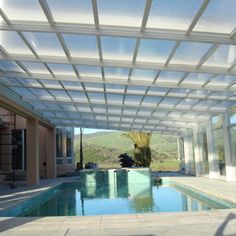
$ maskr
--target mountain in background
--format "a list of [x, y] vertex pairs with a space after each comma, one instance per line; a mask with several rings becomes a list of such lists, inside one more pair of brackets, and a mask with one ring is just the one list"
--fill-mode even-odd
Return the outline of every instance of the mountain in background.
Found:
[[[95, 162], [100, 164], [98, 165], [104, 164], [111, 165], [115, 165], [119, 166], [118, 157], [121, 153], [127, 152], [129, 155], [133, 156], [133, 144], [131, 140], [122, 135], [125, 132], [114, 131], [116, 132], [99, 132], [91, 134], [83, 134], [83, 145], [84, 159], [84, 163], [89, 162]], [[176, 137], [168, 135], [152, 134], [151, 143], [152, 156], [152, 160], [158, 162], [176, 162], [177, 158], [177, 146]], [[79, 161], [79, 142], [80, 136], [75, 134], [75, 156], [77, 161]]]

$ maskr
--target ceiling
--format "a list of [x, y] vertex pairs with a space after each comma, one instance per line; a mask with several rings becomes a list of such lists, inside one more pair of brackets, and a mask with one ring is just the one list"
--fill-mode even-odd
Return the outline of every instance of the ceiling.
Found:
[[0, 0], [0, 88], [3, 94], [7, 91], [17, 97], [21, 103], [36, 112], [55, 125], [108, 129], [139, 130], [176, 134], [194, 126], [196, 122], [204, 122], [214, 115], [219, 114], [236, 104], [236, 0], [230, 0], [90, 0]]

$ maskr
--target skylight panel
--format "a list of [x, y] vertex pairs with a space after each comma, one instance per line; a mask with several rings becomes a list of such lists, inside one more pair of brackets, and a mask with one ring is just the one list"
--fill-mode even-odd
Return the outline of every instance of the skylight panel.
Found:
[[12, 54], [33, 55], [29, 48], [26, 45], [17, 33], [13, 31], [0, 31], [0, 45], [5, 49], [7, 53]]
[[229, 68], [234, 61], [235, 63], [236, 57], [236, 46], [234, 45], [221, 45], [208, 59], [203, 65], [204, 66], [224, 67], [228, 68], [228, 66]]
[[63, 75], [76, 76], [75, 72], [74, 71], [72, 66], [68, 64], [60, 64], [52, 63], [48, 63], [49, 68], [52, 70], [53, 74], [57, 76], [58, 75]]
[[21, 69], [21, 67], [17, 65], [17, 63], [10, 61], [2, 61], [4, 60], [0, 61], [0, 69], [6, 72], [17, 72], [24, 73], [23, 69]]
[[100, 67], [96, 66], [95, 66], [80, 65], [76, 66], [76, 67], [78, 71], [80, 76], [83, 77], [89, 77], [102, 78], [101, 69]]
[[153, 82], [153, 81], [155, 78], [157, 74], [157, 71], [155, 70], [151, 70], [137, 69], [133, 69], [132, 71], [131, 78], [130, 80], [135, 82], [136, 81], [142, 81]]
[[63, 34], [64, 39], [71, 56], [72, 57], [82, 58], [86, 58], [99, 59], [96, 36], [84, 35], [83, 35]]
[[177, 0], [179, 1], [173, 0], [153, 0], [152, 5], [147, 23], [147, 28], [171, 29], [180, 30], [187, 30], [194, 18], [201, 5], [204, 2], [201, 0]]
[[206, 43], [188, 42], [182, 42], [178, 48], [170, 62], [170, 64], [178, 64], [183, 65], [181, 64], [192, 65], [197, 65], [200, 60], [206, 53], [210, 48], [213, 45], [211, 44]]
[[108, 79], [128, 79], [128, 77], [129, 69], [127, 68], [110, 67], [104, 67], [105, 78]]
[[55, 22], [66, 23], [73, 23], [90, 24], [94, 24], [94, 19], [93, 15], [92, 2], [91, 0], [69, 0], [71, 1], [65, 0], [47, 0], [49, 7]]
[[[141, 26], [146, 2], [145, 0], [118, 0], [120, 1], [112, 0], [98, 0], [97, 3], [98, 7], [99, 19], [100, 24], [103, 25], [126, 26], [133, 27], [139, 27]], [[135, 6], [135, 11], [134, 9]]]
[[55, 56], [61, 57], [65, 57], [65, 54], [56, 35], [57, 34], [52, 33], [32, 32], [24, 32], [24, 36], [25, 35], [27, 40], [34, 49], [39, 56], [49, 56], [51, 57]]
[[101, 39], [102, 47], [103, 59], [108, 60], [115, 60], [132, 61], [134, 50], [136, 40], [132, 38], [113, 37], [103, 36]]
[[194, 28], [194, 31], [210, 32], [215, 33], [224, 33], [229, 34], [235, 29], [236, 25], [236, 16], [235, 12], [236, 6], [236, 1], [234, 0], [213, 0], [215, 1], [210, 1], [210, 2], [207, 8], [203, 14]]
[[27, 69], [30, 73], [35, 74], [46, 74], [51, 75], [51, 74], [48, 70], [43, 63], [33, 62], [21, 62]]
[[38, 0], [1, 0], [1, 1], [0, 5], [2, 9], [6, 14], [9, 19], [13, 21], [30, 21], [47, 22], [47, 20], [39, 3]]
[[137, 58], [137, 62], [146, 62], [161, 63], [165, 63], [171, 52], [175, 44], [175, 41], [161, 40], [146, 39], [142, 39], [140, 45], [138, 52]]

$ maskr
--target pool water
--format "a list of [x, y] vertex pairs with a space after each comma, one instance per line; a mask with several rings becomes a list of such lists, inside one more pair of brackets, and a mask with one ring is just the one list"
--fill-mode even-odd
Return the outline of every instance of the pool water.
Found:
[[80, 184], [72, 183], [65, 183], [47, 199], [39, 205], [27, 212], [24, 216], [65, 216], [88, 215], [120, 214], [153, 212], [172, 212], [195, 211], [207, 210], [219, 208], [227, 208], [210, 201], [203, 201], [192, 195], [179, 190], [170, 185], [135, 184], [127, 185], [104, 185], [102, 184], [94, 186], [81, 186]]

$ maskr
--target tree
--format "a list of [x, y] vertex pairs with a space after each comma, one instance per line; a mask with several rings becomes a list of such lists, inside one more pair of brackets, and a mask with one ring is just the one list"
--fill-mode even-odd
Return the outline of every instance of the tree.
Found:
[[132, 131], [124, 134], [122, 134], [133, 141], [134, 145], [134, 160], [136, 164], [136, 165], [144, 167], [149, 167], [151, 162], [151, 151], [150, 147], [151, 133], [141, 132], [136, 132]]

